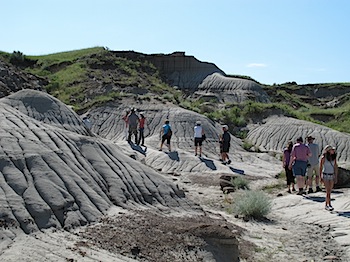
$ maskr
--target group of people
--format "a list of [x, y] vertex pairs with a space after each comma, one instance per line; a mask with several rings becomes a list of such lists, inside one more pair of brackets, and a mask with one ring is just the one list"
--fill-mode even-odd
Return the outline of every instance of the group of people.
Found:
[[[122, 118], [125, 123], [124, 129], [126, 138], [128, 142], [131, 142], [132, 135], [136, 136], [135, 137], [135, 144], [144, 146], [144, 131], [146, 119], [143, 113], [140, 113], [140, 118], [136, 113], [136, 109], [131, 109], [130, 111], [126, 111], [126, 114]], [[223, 132], [220, 136], [219, 134], [220, 152], [221, 160], [223, 164], [230, 164], [231, 162], [228, 155], [230, 146], [231, 137], [228, 131], [228, 126], [223, 124], [222, 128]], [[194, 127], [194, 136], [195, 156], [202, 157], [202, 146], [203, 142], [206, 138], [205, 132], [201, 124], [201, 121], [197, 121]], [[160, 146], [159, 151], [162, 151], [165, 143], [169, 151], [171, 151], [171, 143], [172, 131], [171, 126], [169, 120], [166, 120], [160, 131]]]
[[124, 127], [125, 137], [130, 144], [131, 140], [133, 134], [135, 137], [135, 144], [144, 146], [144, 131], [146, 119], [143, 113], [141, 111], [140, 116], [140, 118], [136, 113], [136, 111], [133, 107], [130, 111], [126, 111], [126, 114], [121, 118], [123, 119], [125, 124]]
[[334, 210], [331, 204], [331, 192], [335, 183], [337, 183], [338, 169], [336, 158], [336, 148], [326, 144], [321, 154], [318, 144], [314, 143], [315, 138], [310, 135], [306, 137], [307, 143], [303, 143], [303, 138], [299, 137], [294, 145], [292, 141], [289, 141], [283, 152], [283, 166], [285, 170], [288, 190], [289, 193], [296, 191], [295, 186], [295, 179], [296, 179], [298, 190], [298, 195], [306, 194], [306, 190], [309, 194], [314, 192], [313, 187], [313, 176], [315, 176], [316, 192], [322, 191], [321, 187], [321, 182], [323, 182], [326, 192], [325, 209], [330, 211]]

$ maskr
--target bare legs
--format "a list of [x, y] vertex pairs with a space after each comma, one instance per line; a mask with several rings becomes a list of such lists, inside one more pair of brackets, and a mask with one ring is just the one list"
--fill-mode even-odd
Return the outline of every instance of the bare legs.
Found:
[[326, 191], [326, 201], [325, 203], [326, 207], [329, 206], [331, 207], [331, 192], [333, 188], [334, 184], [334, 181], [332, 180], [324, 180], [324, 183]]

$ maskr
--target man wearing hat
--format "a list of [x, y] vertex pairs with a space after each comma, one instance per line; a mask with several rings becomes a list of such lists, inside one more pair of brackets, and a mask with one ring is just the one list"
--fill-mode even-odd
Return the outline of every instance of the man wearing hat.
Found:
[[289, 169], [293, 170], [293, 173], [296, 178], [299, 191], [297, 194], [300, 195], [304, 194], [305, 178], [307, 166], [307, 162], [309, 158], [310, 156], [311, 158], [311, 152], [308, 146], [303, 143], [303, 139], [304, 138], [300, 137], [296, 140], [296, 144], [294, 144], [292, 150], [289, 165]]
[[314, 192], [313, 189], [312, 182], [313, 178], [313, 174], [315, 174], [316, 192], [318, 192], [322, 191], [320, 187], [319, 161], [320, 151], [318, 144], [312, 142], [316, 139], [310, 135], [306, 137], [307, 142], [307, 146], [309, 147], [312, 154], [312, 156], [308, 159], [307, 176], [307, 180], [308, 192], [309, 194]]

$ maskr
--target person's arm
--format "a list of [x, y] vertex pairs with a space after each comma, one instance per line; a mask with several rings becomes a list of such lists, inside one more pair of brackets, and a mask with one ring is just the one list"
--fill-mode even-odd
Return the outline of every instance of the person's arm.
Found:
[[295, 148], [293, 147], [291, 152], [289, 164], [289, 169], [291, 170], [292, 169], [292, 165], [294, 162], [296, 158], [295, 155]]
[[284, 150], [282, 157], [282, 163], [284, 169], [286, 166], [286, 159], [285, 152]]
[[319, 170], [321, 181], [323, 181], [323, 174], [322, 170], [323, 172], [323, 167], [325, 159], [323, 155], [320, 161], [319, 168]]
[[334, 167], [334, 183], [336, 184], [338, 181], [338, 167], [336, 159], [335, 158]]

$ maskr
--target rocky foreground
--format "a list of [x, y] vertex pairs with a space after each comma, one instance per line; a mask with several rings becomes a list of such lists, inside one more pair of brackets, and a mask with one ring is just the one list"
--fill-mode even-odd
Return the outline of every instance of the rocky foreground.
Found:
[[[223, 194], [219, 186], [221, 175], [243, 176], [251, 181], [253, 191], [280, 183], [275, 177], [281, 170], [280, 153], [287, 140], [311, 133], [320, 145], [333, 144], [340, 148], [340, 164], [346, 167], [349, 153], [346, 145], [348, 136], [321, 126], [287, 118], [279, 119], [272, 118], [250, 128], [248, 138], [264, 152], [257, 153], [245, 151], [242, 147], [242, 141], [232, 136], [232, 165], [225, 166], [220, 163], [217, 139], [221, 126], [198, 114], [172, 105], [153, 102], [141, 104], [131, 101], [108, 105], [89, 111], [93, 125], [91, 132], [86, 129], [78, 115], [56, 99], [39, 91], [23, 90], [0, 100], [0, 137], [1, 141], [0, 186], [0, 257], [2, 261], [15, 261], [20, 259], [28, 261], [239, 261], [284, 261], [320, 261], [327, 260], [349, 261], [349, 193], [347, 188], [340, 188], [333, 194], [335, 211], [330, 213], [323, 209], [324, 192], [302, 197], [276, 190], [270, 195], [274, 198], [272, 211], [265, 222], [245, 221], [229, 212], [237, 192], [227, 195]], [[147, 118], [146, 148], [125, 142], [121, 117], [129, 106], [144, 112]], [[204, 146], [204, 157], [200, 158], [194, 156], [192, 132], [196, 120], [201, 120], [208, 138]], [[169, 119], [173, 127], [172, 152], [159, 152], [159, 130], [165, 119]], [[344, 171], [344, 185], [348, 178]], [[274, 197], [281, 192], [282, 197]]]

